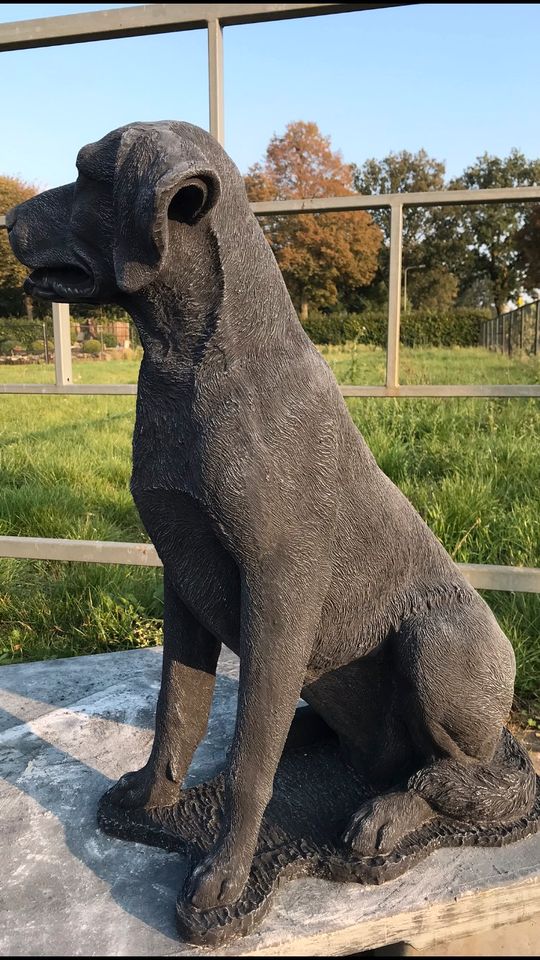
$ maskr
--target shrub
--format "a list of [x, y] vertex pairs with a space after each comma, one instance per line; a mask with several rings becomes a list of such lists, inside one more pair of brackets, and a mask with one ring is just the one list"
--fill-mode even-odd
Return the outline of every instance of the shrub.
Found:
[[115, 334], [111, 333], [103, 333], [102, 337], [103, 341], [105, 347], [113, 348], [117, 346], [117, 338]]
[[324, 314], [318, 311], [312, 311], [304, 324], [304, 328], [314, 343], [340, 345], [352, 341], [384, 345], [386, 341], [386, 331], [387, 321], [386, 314], [358, 313], [340, 311]]
[[93, 356], [97, 356], [101, 351], [101, 342], [95, 339], [91, 339], [83, 342], [83, 352]]
[[130, 360], [141, 361], [143, 353], [142, 347], [137, 347], [135, 348], [120, 348], [108, 354], [107, 359], [115, 361]]
[[344, 338], [340, 314], [323, 314], [318, 311], [311, 310], [308, 318], [302, 323], [309, 337], [316, 343], [323, 344], [340, 344], [344, 342]]
[[4, 340], [0, 342], [0, 352], [2, 355], [9, 356], [15, 348], [20, 347], [20, 344], [13, 340]]
[[[33, 340], [30, 345], [30, 351], [35, 354], [40, 354], [44, 353], [44, 340]], [[47, 344], [49, 355], [54, 351], [54, 343], [48, 340]]]

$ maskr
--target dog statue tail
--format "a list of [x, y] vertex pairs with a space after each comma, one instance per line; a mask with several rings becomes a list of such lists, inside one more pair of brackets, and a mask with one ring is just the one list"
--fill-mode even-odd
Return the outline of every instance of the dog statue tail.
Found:
[[422, 796], [435, 811], [457, 819], [478, 822], [511, 821], [530, 812], [534, 805], [537, 787], [535, 770], [526, 751], [517, 741], [507, 728], [503, 728], [499, 743], [492, 761], [488, 765], [473, 761], [468, 764], [449, 758], [442, 759], [430, 766], [419, 771], [410, 778], [407, 786]]

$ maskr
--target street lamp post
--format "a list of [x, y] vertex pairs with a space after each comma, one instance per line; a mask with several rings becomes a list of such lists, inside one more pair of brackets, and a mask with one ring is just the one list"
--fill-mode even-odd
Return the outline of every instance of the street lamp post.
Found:
[[424, 269], [426, 265], [412, 265], [404, 268], [404, 295], [403, 299], [404, 307], [404, 312], [407, 313], [407, 274], [409, 270], [420, 269]]

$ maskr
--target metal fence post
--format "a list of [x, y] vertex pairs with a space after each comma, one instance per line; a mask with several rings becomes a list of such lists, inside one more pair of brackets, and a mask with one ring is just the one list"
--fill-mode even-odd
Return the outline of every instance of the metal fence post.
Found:
[[70, 326], [70, 318], [69, 305], [64, 303], [52, 303], [55, 356], [55, 381], [57, 385], [62, 386], [69, 385], [73, 383]]
[[537, 356], [539, 352], [539, 341], [540, 327], [539, 320], [540, 300], [537, 300], [536, 304], [535, 321], [534, 351], [534, 355]]
[[224, 142], [224, 92], [223, 69], [223, 29], [219, 20], [215, 19], [208, 22], [208, 64], [209, 86], [209, 131], [223, 146]]
[[400, 331], [401, 290], [402, 256], [403, 205], [399, 202], [392, 203], [391, 210], [389, 286], [388, 328], [387, 335], [387, 352], [386, 385], [389, 389], [399, 386], [399, 353]]

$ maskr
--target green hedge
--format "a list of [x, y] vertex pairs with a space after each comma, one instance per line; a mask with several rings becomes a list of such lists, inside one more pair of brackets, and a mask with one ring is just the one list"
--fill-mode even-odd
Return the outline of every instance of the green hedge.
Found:
[[[403, 344], [409, 346], [478, 346], [481, 322], [492, 317], [489, 309], [472, 309], [463, 307], [444, 313], [429, 311], [412, 311], [402, 316], [400, 339]], [[387, 313], [383, 311], [367, 311], [360, 313], [349, 313], [342, 311], [328, 313], [312, 310], [303, 327], [315, 343], [337, 345], [356, 340], [361, 343], [386, 346], [387, 332]], [[2, 341], [11, 341], [29, 348], [33, 342], [43, 338], [43, 326], [41, 321], [30, 321], [20, 318], [0, 318], [0, 352], [7, 352], [2, 349]], [[107, 333], [102, 336], [105, 346], [116, 345], [116, 337]], [[99, 351], [95, 345], [98, 341], [92, 341], [92, 346], [89, 350], [85, 342], [83, 350], [90, 353]]]
[[[28, 349], [34, 341], [43, 340], [43, 321], [39, 320], [35, 320], [29, 321], [28, 319], [19, 317], [0, 317], [0, 343], [3, 341], [15, 341]], [[49, 334], [53, 331], [48, 323], [47, 330]]]
[[[479, 345], [481, 322], [492, 317], [489, 309], [456, 308], [449, 313], [436, 313], [432, 311], [412, 311], [401, 317], [400, 341], [407, 346], [475, 346]], [[343, 311], [325, 314], [313, 310], [303, 324], [306, 331], [314, 343], [339, 345], [352, 340], [363, 343], [386, 347], [387, 335], [387, 312], [348, 313]]]

